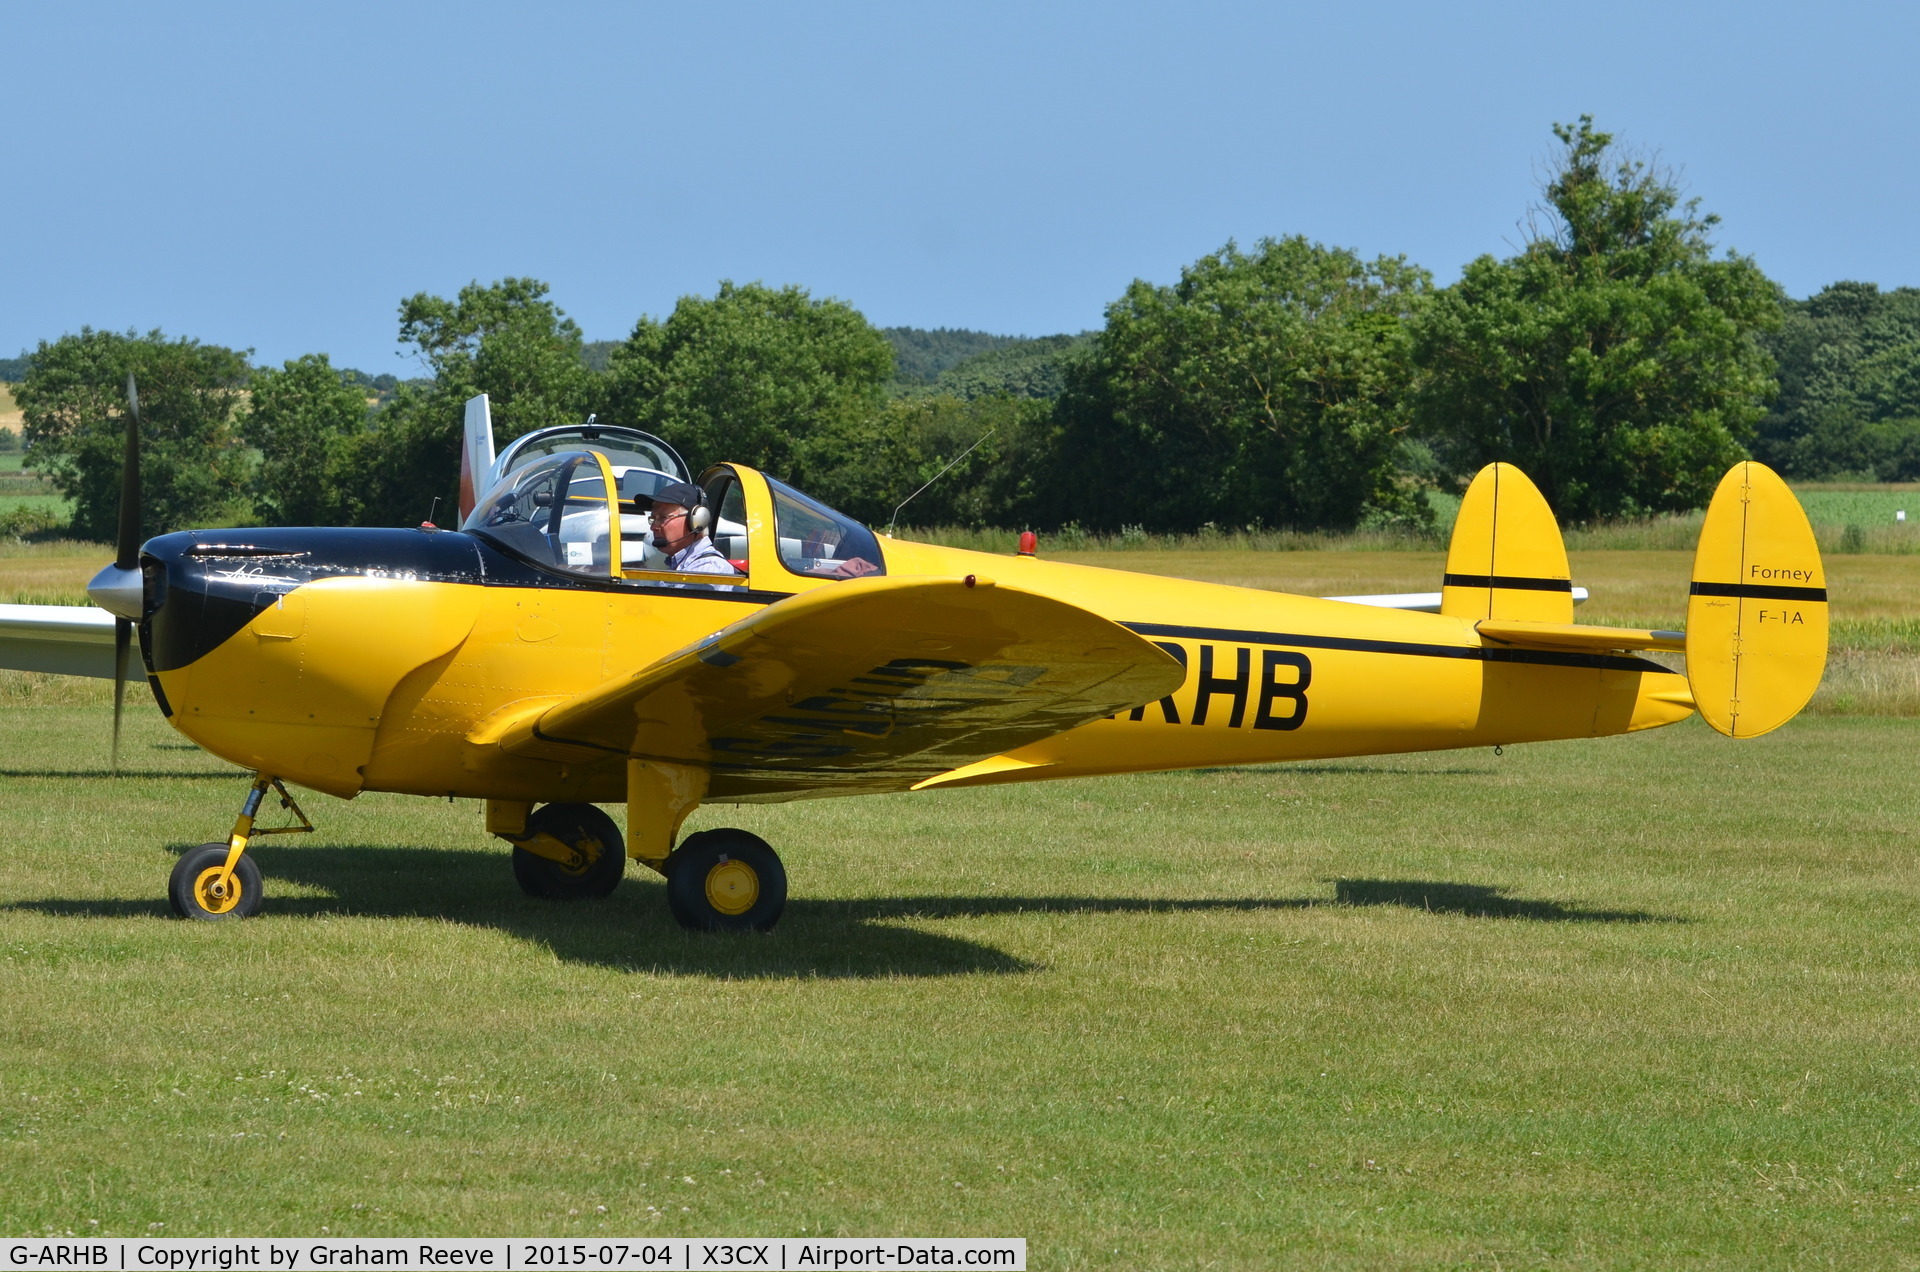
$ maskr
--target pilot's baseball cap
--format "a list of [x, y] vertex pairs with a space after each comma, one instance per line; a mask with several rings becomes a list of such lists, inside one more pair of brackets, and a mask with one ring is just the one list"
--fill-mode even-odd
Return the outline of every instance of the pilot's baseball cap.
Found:
[[700, 506], [704, 501], [703, 491], [696, 485], [686, 482], [670, 482], [660, 486], [651, 495], [651, 504], [673, 504], [691, 509]]

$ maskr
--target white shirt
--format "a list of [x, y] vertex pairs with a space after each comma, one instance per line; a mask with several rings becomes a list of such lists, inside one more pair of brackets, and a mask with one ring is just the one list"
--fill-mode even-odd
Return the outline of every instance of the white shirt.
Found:
[[[693, 543], [669, 556], [667, 560], [668, 569], [677, 572], [722, 575], [738, 578], [739, 573], [703, 532]], [[713, 590], [739, 590], [738, 586], [722, 588], [711, 585], [689, 584], [671, 584], [678, 587], [693, 588], [713, 587]]]

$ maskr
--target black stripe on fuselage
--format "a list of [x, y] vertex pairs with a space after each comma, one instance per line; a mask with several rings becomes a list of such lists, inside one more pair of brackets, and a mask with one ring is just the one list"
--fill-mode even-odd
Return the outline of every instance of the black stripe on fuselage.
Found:
[[1120, 625], [1142, 636], [1159, 636], [1228, 643], [1299, 648], [1315, 648], [1395, 655], [1643, 672], [1668, 670], [1658, 664], [1638, 657], [1509, 648], [1473, 647], [1306, 634], [1132, 622], [1124, 622]]
[[1443, 586], [1572, 593], [1571, 580], [1523, 576], [1477, 575], [1448, 573], [1443, 575]]
[[1693, 581], [1690, 586], [1690, 595], [1728, 598], [1785, 600], [1826, 603], [1829, 595], [1825, 588], [1754, 584], [1724, 583]]

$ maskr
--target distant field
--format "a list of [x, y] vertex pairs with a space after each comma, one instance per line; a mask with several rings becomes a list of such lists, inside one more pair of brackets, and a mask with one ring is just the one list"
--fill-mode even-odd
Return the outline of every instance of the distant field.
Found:
[[[64, 521], [71, 513], [71, 502], [60, 495], [37, 474], [24, 470], [24, 452], [15, 451], [0, 451], [0, 515], [21, 508], [32, 508]], [[0, 409], [0, 428], [9, 427], [6, 412]], [[18, 429], [18, 416], [15, 412], [11, 427]], [[11, 408], [11, 399], [6, 399], [0, 406]]]
[[1920, 529], [1920, 484], [1909, 483], [1871, 486], [1820, 485], [1796, 487], [1796, 492], [1811, 521], [1820, 525], [1892, 526], [1897, 511], [1906, 511], [1906, 525]]
[[31, 508], [63, 520], [71, 515], [71, 502], [57, 494], [16, 494], [0, 493], [0, 514], [19, 508]]
[[[1920, 483], [1795, 483], [1793, 488], [1822, 541], [1824, 551], [1835, 551], [1846, 527], [1854, 524], [1870, 534], [1865, 546], [1871, 551], [1920, 552]], [[1569, 547], [1634, 549], [1666, 547], [1690, 549], [1697, 538], [1702, 513], [1653, 518], [1643, 522], [1574, 529], [1568, 533]], [[1458, 511], [1459, 498], [1439, 492], [1429, 492], [1428, 498], [1441, 528], [1449, 527]], [[1902, 510], [1908, 515], [1904, 526], [1896, 525], [1895, 514]]]

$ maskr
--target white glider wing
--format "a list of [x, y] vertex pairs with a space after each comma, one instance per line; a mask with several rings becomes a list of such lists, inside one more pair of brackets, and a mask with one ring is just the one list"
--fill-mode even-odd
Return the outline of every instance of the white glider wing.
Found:
[[[1440, 613], [1443, 593], [1439, 592], [1426, 593], [1335, 596], [1320, 598], [1330, 600], [1376, 607], [1431, 613]], [[1589, 597], [1588, 589], [1575, 586], [1572, 590], [1573, 604], [1578, 605], [1584, 603]]]
[[[114, 675], [115, 616], [95, 606], [60, 606], [0, 604], [0, 669], [113, 679]], [[127, 679], [143, 679], [138, 651], [130, 645], [124, 670]]]

